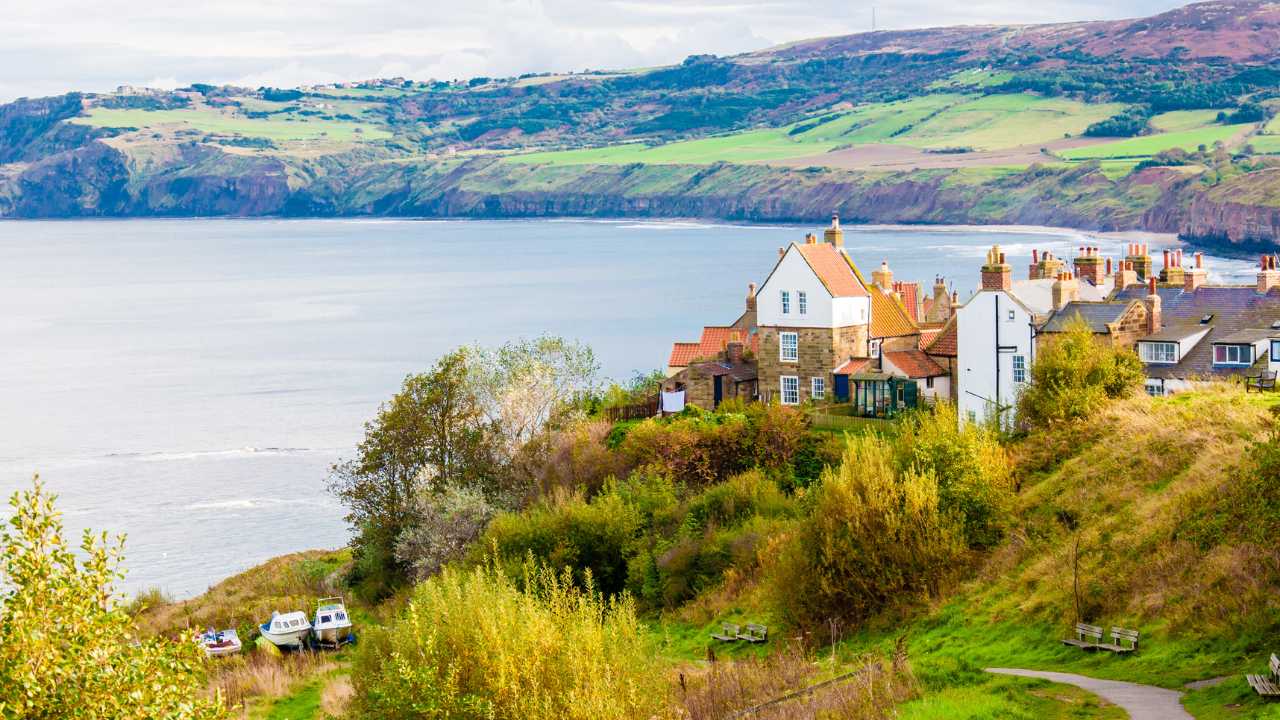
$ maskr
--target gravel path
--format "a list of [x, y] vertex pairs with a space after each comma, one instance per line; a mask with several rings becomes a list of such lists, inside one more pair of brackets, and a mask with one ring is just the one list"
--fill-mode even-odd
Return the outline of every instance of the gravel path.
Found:
[[1195, 720], [1183, 708], [1180, 701], [1181, 693], [1177, 691], [1141, 684], [1099, 679], [1068, 673], [1002, 668], [986, 668], [987, 672], [1048, 680], [1054, 682], [1073, 685], [1091, 692], [1124, 709], [1132, 720]]

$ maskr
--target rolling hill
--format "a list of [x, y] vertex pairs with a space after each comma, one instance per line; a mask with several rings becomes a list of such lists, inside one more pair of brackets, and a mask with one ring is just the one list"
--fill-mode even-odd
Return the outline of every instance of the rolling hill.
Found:
[[[1256, 0], [1199, 3], [1144, 19], [1023, 26], [977, 26], [877, 32], [805, 41], [731, 57], [695, 55], [671, 67], [564, 75], [542, 74], [448, 82], [388, 79], [291, 89], [197, 85], [173, 91], [123, 87], [114, 93], [23, 99], [0, 107], [0, 217], [264, 215], [599, 215], [686, 216], [757, 220], [814, 220], [837, 208], [847, 217], [876, 222], [1047, 222], [1099, 229], [1177, 231], [1209, 242], [1274, 243], [1280, 235], [1270, 193], [1255, 191], [1280, 161], [1280, 127], [1271, 118], [1280, 102], [1280, 6]], [[1250, 187], [1249, 201], [1236, 204], [1231, 187]]]

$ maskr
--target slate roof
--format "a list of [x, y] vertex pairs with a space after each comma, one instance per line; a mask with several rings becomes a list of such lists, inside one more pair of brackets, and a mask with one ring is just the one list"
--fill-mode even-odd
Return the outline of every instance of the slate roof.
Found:
[[1041, 329], [1042, 332], [1064, 332], [1076, 317], [1082, 318], [1094, 333], [1108, 333], [1108, 324], [1118, 321], [1127, 312], [1133, 301], [1082, 302], [1070, 302], [1062, 310], [1054, 312]]
[[912, 349], [901, 351], [885, 351], [884, 358], [912, 379], [943, 376], [948, 374], [945, 370], [923, 352], [917, 349]]
[[[1013, 297], [1035, 315], [1046, 316], [1053, 311], [1052, 288], [1055, 280], [1051, 278], [1013, 281], [1009, 293]], [[1078, 300], [1085, 302], [1099, 302], [1107, 299], [1113, 288], [1113, 279], [1109, 277], [1102, 285], [1096, 286], [1086, 281], [1078, 281]]]
[[[1150, 377], [1187, 379], [1223, 377], [1250, 372], [1251, 368], [1242, 366], [1214, 367], [1212, 363], [1212, 344], [1220, 338], [1228, 338], [1242, 331], [1267, 328], [1280, 319], [1280, 292], [1274, 291], [1265, 295], [1258, 293], [1255, 286], [1237, 287], [1203, 286], [1189, 293], [1178, 287], [1163, 287], [1156, 289], [1161, 301], [1162, 326], [1171, 333], [1185, 333], [1205, 329], [1200, 320], [1206, 315], [1214, 315], [1208, 324], [1208, 333], [1175, 365], [1148, 364], [1147, 372]], [[1134, 286], [1117, 293], [1118, 299], [1140, 299], [1148, 293], [1144, 286]]]
[[958, 343], [957, 332], [957, 320], [954, 314], [947, 322], [930, 345], [924, 349], [928, 354], [947, 357], [957, 357], [957, 347]]
[[795, 243], [795, 246], [828, 291], [833, 297], [864, 297], [868, 295], [868, 291], [845, 254], [831, 244], [824, 243], [804, 244]]
[[714, 362], [698, 363], [691, 367], [710, 376], [726, 376], [737, 382], [743, 382], [757, 379], [757, 369], [754, 363], [731, 363], [723, 361], [712, 361]]

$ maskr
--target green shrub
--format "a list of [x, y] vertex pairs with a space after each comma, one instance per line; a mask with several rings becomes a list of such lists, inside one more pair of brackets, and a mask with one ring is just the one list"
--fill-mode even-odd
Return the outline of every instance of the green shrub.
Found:
[[803, 521], [770, 566], [770, 582], [773, 598], [784, 615], [799, 626], [818, 629], [831, 618], [860, 622], [894, 603], [935, 596], [964, 553], [962, 529], [939, 509], [938, 485], [931, 473], [913, 469], [898, 471], [894, 448], [879, 436], [850, 436], [841, 467], [824, 473], [821, 485], [814, 490], [812, 515]]
[[973, 423], [959, 423], [956, 409], [948, 403], [941, 403], [932, 410], [914, 413], [902, 421], [896, 443], [899, 471], [928, 474], [935, 478], [938, 486], [940, 512], [957, 517], [968, 546], [976, 548], [993, 547], [1002, 537], [1010, 515], [1013, 497], [1012, 474], [1008, 454], [993, 431]]
[[1083, 319], [1076, 317], [1060, 336], [1046, 339], [1040, 346], [1040, 351], [1031, 368], [1031, 383], [1025, 386], [1018, 400], [1018, 414], [1023, 423], [1033, 426], [1042, 426], [1086, 418], [1094, 414], [1110, 400], [1130, 396], [1141, 386], [1145, 377], [1145, 367], [1133, 351], [1117, 347], [1097, 338]]
[[386, 630], [365, 633], [352, 672], [355, 693], [350, 709], [351, 717], [386, 720], [407, 718], [533, 720], [617, 720], [654, 717], [661, 713], [667, 697], [658, 664], [647, 644], [631, 601], [625, 597], [607, 598], [593, 592], [590, 583], [581, 591], [569, 575], [525, 564], [522, 586], [492, 566], [461, 572], [448, 569], [416, 588], [402, 616]]
[[64, 539], [64, 529], [52, 496], [37, 482], [32, 490], [14, 494], [9, 501], [13, 512], [0, 536], [0, 718], [96, 718], [143, 719], [152, 718], [211, 719], [226, 716], [220, 699], [203, 700], [204, 660], [195, 642], [177, 642], [164, 638], [141, 639], [126, 606], [116, 602], [114, 583], [119, 577], [120, 545], [110, 545], [105, 534], [97, 537], [86, 530], [78, 557]]
[[559, 501], [549, 501], [521, 513], [500, 514], [490, 523], [474, 552], [494, 553], [509, 570], [517, 569], [529, 554], [553, 568], [571, 568], [576, 578], [583, 583], [589, 574], [600, 591], [610, 595], [622, 592], [626, 585], [628, 560], [641, 524], [640, 513], [617, 494], [609, 493], [588, 501], [578, 496]]

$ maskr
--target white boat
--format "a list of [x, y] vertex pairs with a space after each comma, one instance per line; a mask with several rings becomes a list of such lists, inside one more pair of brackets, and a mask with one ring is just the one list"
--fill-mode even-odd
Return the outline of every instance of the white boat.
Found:
[[342, 597], [330, 597], [319, 600], [313, 624], [316, 641], [323, 644], [336, 646], [353, 641], [352, 625]]
[[277, 612], [273, 612], [271, 619], [260, 626], [262, 636], [277, 647], [298, 649], [305, 646], [312, 627], [303, 611], [297, 611], [282, 614]]
[[199, 636], [199, 641], [208, 657], [217, 657], [235, 654], [240, 652], [242, 646], [236, 630], [232, 629], [216, 631], [211, 628]]

